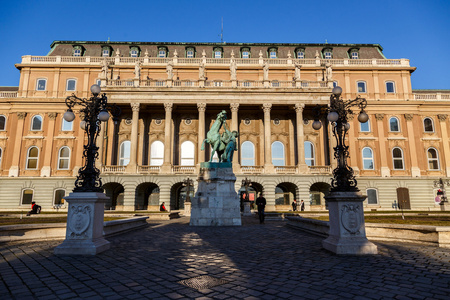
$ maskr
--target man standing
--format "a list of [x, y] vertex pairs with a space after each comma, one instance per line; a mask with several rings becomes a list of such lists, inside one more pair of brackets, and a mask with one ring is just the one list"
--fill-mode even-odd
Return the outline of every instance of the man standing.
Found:
[[301, 211], [304, 211], [305, 209], [305, 204], [303, 200], [301, 200], [301, 204], [300, 205]]
[[262, 193], [259, 193], [259, 195], [257, 199], [256, 200], [256, 204], [258, 209], [258, 213], [260, 222], [260, 224], [264, 224], [264, 220], [265, 214], [264, 212], [266, 204], [266, 200], [262, 195]]
[[292, 203], [292, 206], [294, 213], [297, 209], [297, 203], [295, 199], [294, 199]]

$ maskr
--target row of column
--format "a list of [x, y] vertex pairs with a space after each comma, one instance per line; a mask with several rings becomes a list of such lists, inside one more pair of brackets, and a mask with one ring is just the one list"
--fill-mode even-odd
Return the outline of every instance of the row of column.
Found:
[[[161, 168], [161, 172], [171, 172], [172, 163], [171, 162], [171, 151], [173, 146], [172, 115], [173, 103], [164, 103], [165, 112], [164, 145], [164, 159]], [[131, 103], [132, 113], [131, 144], [130, 162], [127, 166], [127, 172], [134, 173], [137, 171], [138, 135], [139, 111], [140, 107], [140, 103]], [[265, 103], [261, 106], [264, 112], [264, 154], [265, 168], [270, 174], [273, 170], [271, 148], [271, 118], [270, 113], [273, 104]], [[296, 115], [297, 137], [297, 147], [298, 163], [299, 167], [306, 169], [307, 167], [305, 163], [304, 150], [303, 112], [305, 104], [295, 104]], [[205, 128], [206, 124], [205, 121], [206, 103], [197, 103], [198, 113], [198, 133], [197, 156], [197, 162], [205, 161], [205, 152], [201, 150], [201, 146], [206, 136]], [[231, 117], [231, 131], [238, 131], [238, 117], [239, 103], [230, 103]], [[103, 148], [103, 142], [106, 130], [102, 127], [98, 141], [99, 153], [99, 164], [102, 160]], [[238, 155], [234, 155], [233, 160], [233, 166], [239, 166]]]

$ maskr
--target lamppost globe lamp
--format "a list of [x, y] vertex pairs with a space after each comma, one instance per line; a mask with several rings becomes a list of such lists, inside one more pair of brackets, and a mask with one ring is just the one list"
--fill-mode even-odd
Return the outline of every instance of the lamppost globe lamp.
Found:
[[109, 113], [106, 110], [102, 110], [98, 115], [98, 119], [103, 122], [104, 122], [108, 121], [109, 117]]
[[68, 122], [72, 122], [75, 118], [75, 115], [71, 109], [68, 109], [63, 115], [64, 120]]
[[321, 121], [317, 120], [314, 120], [314, 122], [312, 124], [313, 129], [318, 130], [320, 129], [322, 125]]
[[332, 93], [337, 97], [339, 97], [342, 93], [342, 88], [339, 86], [337, 86], [333, 88]]
[[363, 111], [362, 110], [358, 116], [358, 121], [361, 123], [365, 123], [367, 122], [369, 118], [367, 114], [368, 113], [366, 113]]
[[101, 90], [101, 87], [99, 85], [95, 84], [93, 85], [92, 85], [90, 89], [92, 94], [95, 96], [96, 95], [100, 94]]
[[332, 112], [329, 112], [327, 116], [327, 120], [331, 122], [336, 122], [338, 120], [339, 116], [340, 115], [336, 112], [334, 111], [330, 111]]

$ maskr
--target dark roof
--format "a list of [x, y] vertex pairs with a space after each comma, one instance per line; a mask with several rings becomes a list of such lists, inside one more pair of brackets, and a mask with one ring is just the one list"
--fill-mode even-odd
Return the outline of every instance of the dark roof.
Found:
[[19, 87], [17, 86], [0, 86], [0, 91], [18, 91]]

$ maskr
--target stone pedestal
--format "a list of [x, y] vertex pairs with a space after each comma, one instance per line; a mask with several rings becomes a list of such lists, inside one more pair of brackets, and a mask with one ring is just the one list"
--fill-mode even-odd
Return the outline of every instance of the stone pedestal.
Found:
[[184, 205], [184, 216], [191, 216], [191, 202], [185, 202]]
[[244, 207], [243, 214], [245, 216], [250, 216], [252, 215], [251, 210], [251, 203], [250, 201], [246, 201], [242, 203]]
[[198, 179], [198, 187], [194, 198], [191, 199], [191, 211], [190, 226], [241, 226], [240, 202], [237, 194], [235, 190], [235, 184], [236, 178], [232, 170], [231, 163], [212, 163], [206, 162], [201, 164], [200, 173]]
[[95, 255], [110, 248], [110, 244], [103, 236], [104, 212], [104, 206], [109, 198], [104, 193], [88, 192], [75, 192], [64, 198], [68, 203], [68, 212], [66, 234], [66, 238], [63, 243], [55, 248], [54, 253], [57, 255]]
[[366, 197], [359, 192], [332, 192], [325, 197], [328, 203], [329, 213], [329, 221], [330, 229], [328, 238], [322, 242], [322, 247], [337, 254], [352, 255], [356, 255], [377, 254], [377, 247], [371, 242], [367, 240], [365, 229], [363, 205], [362, 203]]

